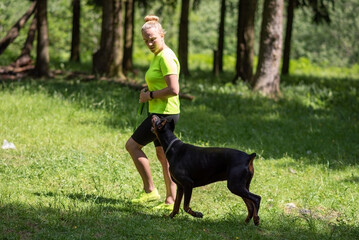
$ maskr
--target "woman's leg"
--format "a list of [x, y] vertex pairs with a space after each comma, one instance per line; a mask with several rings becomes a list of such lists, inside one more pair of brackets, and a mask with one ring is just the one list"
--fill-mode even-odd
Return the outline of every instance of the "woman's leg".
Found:
[[148, 193], [152, 192], [155, 188], [152, 177], [149, 162], [144, 152], [142, 150], [143, 146], [139, 144], [134, 140], [133, 141], [132, 137], [127, 141], [126, 145], [126, 149], [129, 153], [130, 154], [137, 169], [142, 179], [144, 187], [145, 192]]
[[157, 146], [156, 149], [157, 158], [158, 158], [162, 166], [162, 169], [165, 183], [166, 187], [166, 196], [165, 203], [168, 204], [173, 204], [175, 200], [176, 194], [176, 184], [172, 181], [169, 170], [169, 165], [165, 155], [162, 147], [161, 146]]

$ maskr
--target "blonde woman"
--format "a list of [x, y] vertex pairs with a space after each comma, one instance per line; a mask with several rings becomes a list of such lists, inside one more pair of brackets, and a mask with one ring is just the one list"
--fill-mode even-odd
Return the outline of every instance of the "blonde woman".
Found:
[[157, 158], [161, 162], [166, 189], [166, 197], [164, 203], [155, 208], [172, 210], [176, 193], [176, 186], [170, 176], [168, 163], [164, 151], [156, 137], [151, 131], [151, 119], [154, 114], [167, 118], [171, 126], [173, 131], [178, 120], [180, 111], [179, 90], [179, 77], [180, 67], [178, 59], [174, 53], [165, 43], [165, 32], [161, 25], [157, 16], [151, 15], [145, 16], [145, 23], [142, 27], [142, 36], [145, 43], [154, 56], [146, 73], [145, 78], [148, 88], [140, 90], [139, 103], [149, 103], [149, 112], [148, 116], [133, 133], [126, 143], [126, 148], [131, 156], [138, 171], [142, 179], [144, 191], [139, 197], [132, 200], [133, 203], [143, 203], [160, 200], [160, 196], [157, 189], [154, 184], [150, 168], [149, 161], [142, 148], [150, 142], [154, 142]]

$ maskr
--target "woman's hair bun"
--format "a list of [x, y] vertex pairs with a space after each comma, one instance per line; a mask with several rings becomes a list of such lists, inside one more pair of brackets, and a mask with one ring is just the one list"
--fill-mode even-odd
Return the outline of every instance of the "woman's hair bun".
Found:
[[145, 23], [146, 22], [152, 21], [159, 22], [159, 17], [158, 17], [154, 15], [147, 15], [144, 19]]
[[145, 29], [156, 28], [159, 32], [159, 33], [164, 35], [166, 33], [159, 22], [159, 17], [154, 15], [148, 15], [144, 18], [145, 22], [144, 25], [142, 27], [142, 31], [147, 30]]

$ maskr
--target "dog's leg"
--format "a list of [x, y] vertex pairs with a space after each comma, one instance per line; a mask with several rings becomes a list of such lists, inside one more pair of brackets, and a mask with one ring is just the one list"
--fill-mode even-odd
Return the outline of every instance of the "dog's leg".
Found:
[[191, 187], [187, 187], [185, 188], [184, 189], [184, 210], [188, 213], [194, 217], [199, 218], [203, 218], [203, 214], [200, 212], [196, 212], [194, 211], [189, 207], [192, 193], [193, 188]]
[[245, 221], [245, 223], [247, 223], [248, 224], [252, 218], [253, 217], [254, 207], [253, 202], [248, 199], [242, 198], [246, 205], [248, 213], [247, 217]]
[[246, 204], [248, 212], [248, 215], [245, 221], [247, 224], [253, 216], [253, 218], [255, 225], [259, 225], [260, 217], [259, 219], [258, 213], [260, 205], [261, 197], [252, 193], [248, 190], [249, 186], [249, 182], [245, 180], [251, 179], [251, 175], [248, 171], [245, 170], [241, 171], [235, 170], [235, 168], [234, 167], [230, 173], [229, 173], [228, 177], [227, 186], [228, 188], [232, 193], [237, 195], [243, 198], [243, 199]]
[[260, 221], [260, 216], [259, 218], [258, 213], [260, 206], [261, 197], [257, 195], [250, 193], [253, 200], [254, 210], [253, 216], [253, 220], [255, 225], [259, 225]]
[[[245, 221], [245, 223], [247, 223], [248, 224], [252, 218], [254, 213], [254, 209], [255, 205], [254, 204], [251, 200], [244, 198], [242, 198], [245, 203], [247, 207], [248, 213], [248, 215]], [[249, 193], [250, 184], [254, 174], [253, 161], [253, 157], [249, 163], [248, 170], [249, 170], [249, 174], [247, 177], [246, 188], [248, 191]]]
[[252, 193], [248, 192], [249, 193], [245, 193], [246, 197], [241, 196], [245, 202], [247, 206], [248, 211], [248, 215], [245, 221], [248, 224], [252, 217], [255, 225], [259, 225], [260, 221], [260, 216], [259, 218], [258, 213], [260, 205], [261, 197]]
[[181, 187], [181, 186], [177, 184], [177, 189], [175, 202], [173, 210], [171, 214], [170, 215], [171, 219], [172, 218], [179, 213], [180, 205], [182, 200], [183, 194], [183, 187]]

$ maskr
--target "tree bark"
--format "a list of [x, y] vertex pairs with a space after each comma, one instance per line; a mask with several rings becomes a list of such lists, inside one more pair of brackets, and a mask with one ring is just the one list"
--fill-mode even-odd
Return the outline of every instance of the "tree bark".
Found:
[[37, 40], [37, 50], [36, 63], [34, 72], [35, 76], [39, 77], [46, 76], [46, 77], [50, 75], [49, 68], [50, 57], [49, 56], [49, 47], [48, 32], [47, 9], [47, 0], [40, 0], [37, 5], [37, 17], [38, 15], [37, 23], [37, 33], [38, 31]]
[[7, 34], [0, 42], [0, 54], [2, 54], [4, 50], [8, 47], [8, 45], [14, 41], [19, 34], [20, 29], [23, 27], [34, 12], [36, 9], [36, 1], [33, 2], [33, 3], [23, 16], [16, 22]]
[[237, 50], [236, 73], [235, 77], [232, 82], [235, 83], [239, 77], [244, 81], [248, 82], [252, 81], [253, 75], [253, 69], [254, 47], [255, 19], [255, 15], [257, 7], [257, 0], [239, 0], [238, 5], [238, 13], [239, 11], [237, 30]]
[[110, 1], [102, 1], [103, 6], [102, 27], [101, 35], [100, 48], [93, 56], [93, 72], [97, 74], [109, 76], [114, 77], [124, 77], [123, 70], [123, 37], [122, 4], [122, 0], [114, 0]]
[[112, 51], [111, 49], [112, 54], [110, 63], [110, 67], [109, 71], [106, 75], [110, 76], [111, 77], [115, 77], [124, 78], [123, 69], [123, 49], [124, 45], [123, 36], [123, 22], [122, 5], [122, 1], [120, 0], [116, 0], [114, 1], [113, 24], [114, 24], [113, 28], [113, 32], [112, 37], [113, 35], [112, 46]]
[[31, 53], [33, 46], [33, 44], [35, 37], [37, 26], [37, 14], [35, 11], [35, 15], [32, 21], [28, 31], [27, 38], [25, 42], [24, 46], [22, 49], [21, 55], [16, 59], [14, 63], [11, 64], [11, 66], [16, 67], [21, 67], [32, 64]]
[[80, 62], [80, 21], [81, 7], [80, 0], [72, 0], [73, 10], [72, 32], [72, 37], [71, 52], [70, 61]]
[[225, 24], [226, 3], [226, 0], [222, 0], [221, 3], [220, 21], [219, 28], [219, 33], [217, 49], [218, 52], [215, 52], [214, 57], [214, 68], [213, 70], [215, 75], [217, 75], [222, 72], [223, 72], [223, 58], [224, 44]]
[[124, 43], [123, 64], [123, 68], [125, 73], [133, 71], [133, 61], [132, 56], [133, 52], [134, 32], [134, 11], [135, 9], [134, 4], [134, 0], [127, 0], [125, 4], [125, 34], [124, 39], [125, 43]]
[[282, 71], [282, 75], [288, 75], [289, 73], [290, 60], [291, 42], [292, 32], [294, 16], [295, 2], [297, 0], [288, 0], [287, 11], [287, 19], [286, 32], [284, 44], [283, 59]]
[[188, 0], [182, 0], [181, 12], [180, 23], [178, 47], [178, 54], [179, 60], [181, 67], [181, 73], [185, 76], [189, 76], [190, 74], [188, 66], [188, 43], [189, 15], [189, 11], [190, 1]]
[[281, 58], [282, 44], [282, 32], [283, 4], [283, 0], [265, 0], [263, 10], [263, 17], [261, 31], [260, 45], [259, 56], [259, 60], [255, 77], [252, 85], [255, 91], [260, 91], [266, 95], [270, 95], [274, 96], [279, 93], [279, 85], [280, 81], [279, 68]]
[[112, 46], [113, 36], [113, 5], [112, 1], [102, 1], [102, 24], [101, 33], [100, 46], [99, 50], [94, 53], [93, 58], [93, 72], [97, 74], [103, 75], [107, 73], [109, 69]]

